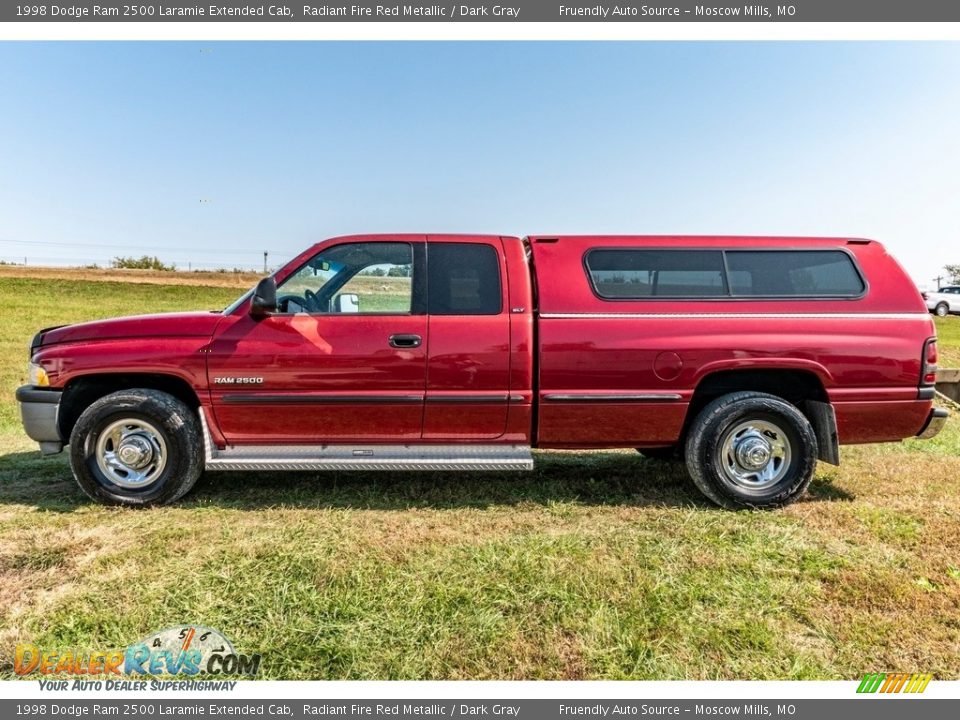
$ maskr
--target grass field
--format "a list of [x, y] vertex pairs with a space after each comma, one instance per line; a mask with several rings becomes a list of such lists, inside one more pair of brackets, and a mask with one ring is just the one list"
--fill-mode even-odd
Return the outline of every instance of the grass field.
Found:
[[[29, 641], [50, 649], [119, 649], [155, 630], [179, 623], [200, 623], [222, 630], [242, 652], [261, 652], [263, 677], [290, 679], [377, 678], [856, 678], [866, 671], [933, 672], [939, 678], [960, 678], [960, 423], [954, 421], [936, 441], [843, 449], [843, 467], [821, 465], [806, 500], [781, 511], [729, 513], [702, 502], [679, 466], [645, 460], [633, 452], [538, 453], [537, 471], [527, 474], [222, 474], [203, 477], [195, 491], [177, 506], [140, 511], [95, 507], [74, 485], [64, 455], [42, 459], [20, 431], [12, 390], [23, 381], [29, 337], [41, 326], [134, 312], [222, 307], [240, 293], [236, 289], [3, 278], [0, 289], [0, 676], [10, 676], [15, 643]], [[940, 322], [944, 353], [960, 353], [960, 317]]]
[[945, 368], [960, 368], [960, 316], [955, 315], [936, 319], [938, 338], [938, 346], [940, 357], [939, 366]]

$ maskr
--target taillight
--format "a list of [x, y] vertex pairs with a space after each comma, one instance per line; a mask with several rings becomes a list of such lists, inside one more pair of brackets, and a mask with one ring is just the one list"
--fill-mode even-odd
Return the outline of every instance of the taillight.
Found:
[[922, 299], [925, 300], [925, 301], [929, 299], [929, 294], [926, 292], [922, 292], [921, 295], [922, 295]]
[[929, 386], [935, 385], [936, 381], [938, 356], [936, 338], [930, 338], [924, 343], [921, 376], [921, 384]]

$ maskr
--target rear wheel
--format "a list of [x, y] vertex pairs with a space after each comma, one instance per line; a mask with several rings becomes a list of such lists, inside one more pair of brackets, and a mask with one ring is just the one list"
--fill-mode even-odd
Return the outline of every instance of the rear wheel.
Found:
[[70, 457], [72, 469], [80, 487], [90, 497], [100, 503], [139, 506], [157, 505], [175, 501], [191, 489], [201, 474], [203, 466], [201, 427], [196, 414], [180, 400], [166, 393], [144, 389], [131, 389], [110, 394], [91, 404], [80, 416], [70, 437]]
[[941, 302], [935, 308], [935, 314], [939, 317], [945, 317], [949, 312], [949, 307], [947, 303]]
[[773, 395], [754, 392], [740, 392], [726, 395], [711, 402], [698, 416], [691, 427], [686, 448], [687, 467], [697, 487], [713, 502], [728, 509], [777, 507], [792, 502], [803, 493], [812, 479], [818, 453], [816, 436], [808, 420], [795, 406]]

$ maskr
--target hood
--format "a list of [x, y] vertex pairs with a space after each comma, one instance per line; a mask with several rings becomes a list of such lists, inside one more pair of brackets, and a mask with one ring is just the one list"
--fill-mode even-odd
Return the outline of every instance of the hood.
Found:
[[223, 316], [220, 312], [185, 312], [133, 316], [101, 320], [57, 327], [45, 330], [38, 335], [39, 345], [47, 346], [51, 344], [125, 338], [150, 337], [210, 337]]

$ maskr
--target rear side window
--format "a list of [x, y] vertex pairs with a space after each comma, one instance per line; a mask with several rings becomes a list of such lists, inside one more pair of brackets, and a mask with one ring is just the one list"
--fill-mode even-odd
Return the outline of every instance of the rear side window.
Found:
[[866, 286], [850, 254], [838, 250], [685, 250], [616, 248], [590, 250], [585, 257], [585, 264], [594, 292], [603, 299], [624, 300], [660, 297], [693, 299], [714, 297], [759, 298], [793, 297], [804, 298], [859, 297], [865, 291]]
[[589, 251], [585, 260], [589, 275], [595, 291], [600, 297], [608, 299], [635, 299], [651, 297], [685, 297], [726, 296], [727, 292], [724, 276], [722, 251], [703, 250], [679, 251], [665, 250], [613, 249], [597, 249]]
[[495, 315], [501, 312], [501, 289], [498, 254], [491, 245], [472, 243], [430, 243], [427, 250], [429, 313], [435, 315]]
[[866, 288], [849, 254], [841, 251], [818, 251], [760, 250], [756, 251], [726, 251], [726, 257], [732, 296], [784, 297], [853, 297], [861, 295]]

